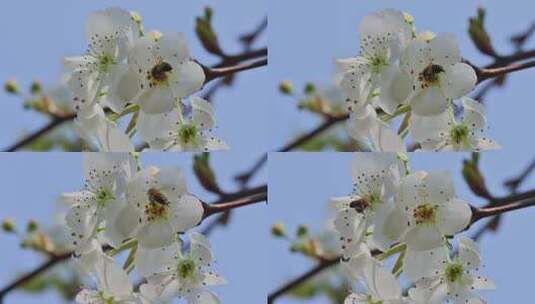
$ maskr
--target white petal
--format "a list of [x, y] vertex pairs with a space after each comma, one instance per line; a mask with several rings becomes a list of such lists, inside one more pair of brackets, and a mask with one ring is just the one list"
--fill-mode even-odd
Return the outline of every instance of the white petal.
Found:
[[184, 195], [176, 202], [171, 204], [170, 208], [171, 208], [172, 217], [171, 222], [174, 229], [178, 232], [183, 232], [189, 229], [194, 227], [199, 224], [203, 217], [204, 209], [200, 201], [196, 197], [189, 195]]
[[132, 285], [129, 280], [128, 276], [124, 270], [116, 264], [114, 260], [110, 257], [106, 257], [100, 261], [104, 262], [101, 267], [102, 273], [98, 276], [102, 278], [98, 282], [100, 288], [104, 290], [107, 294], [115, 296], [127, 295], [132, 292]]
[[453, 99], [461, 97], [469, 93], [473, 89], [477, 82], [477, 77], [475, 72], [473, 68], [467, 64], [463, 63], [456, 63], [456, 64], [445, 68], [445, 73], [441, 74], [440, 81], [440, 86], [443, 91], [445, 96]]
[[[94, 67], [90, 66], [89, 67], [81, 68], [74, 70], [67, 81], [66, 85], [68, 86], [71, 91], [75, 110], [77, 111], [89, 108], [96, 102], [97, 95], [100, 91], [101, 87], [101, 75]], [[87, 63], [88, 66], [94, 63]]]
[[176, 242], [172, 242], [169, 246], [153, 249], [148, 249], [144, 247], [138, 247], [135, 258], [135, 262], [136, 268], [140, 275], [146, 278], [151, 277], [157, 274], [166, 274], [175, 269], [176, 265], [177, 254], [180, 250], [180, 243]]
[[159, 221], [151, 222], [141, 228], [140, 229], [137, 234], [137, 238], [140, 246], [150, 249], [160, 248], [170, 244], [174, 241], [175, 235], [175, 231], [173, 231], [172, 226], [166, 221], [161, 220]]
[[140, 80], [136, 74], [125, 64], [116, 64], [111, 67], [109, 79], [110, 81], [107, 94], [101, 102], [101, 104], [110, 108], [116, 113], [121, 113], [126, 105], [128, 103], [136, 96], [140, 88]]
[[424, 179], [427, 173], [423, 171], [417, 171], [402, 178], [400, 182], [400, 186], [398, 195], [396, 201], [397, 204], [403, 209], [415, 207], [421, 204], [426, 199], [422, 197], [423, 185]]
[[367, 295], [352, 293], [345, 298], [344, 303], [345, 304], [365, 304], [369, 303]]
[[475, 242], [470, 239], [466, 238], [461, 238], [459, 241], [459, 259], [465, 268], [470, 269], [475, 269], [479, 268], [481, 263], [481, 259], [479, 250], [478, 246]]
[[195, 294], [188, 298], [188, 303], [195, 304], [220, 304], [221, 302], [217, 296], [213, 293], [212, 292], [207, 290], [203, 290], [203, 291], [197, 294]]
[[369, 289], [371, 294], [376, 296], [377, 298], [386, 300], [395, 299], [399, 299], [401, 296], [401, 288], [398, 281], [396, 277], [388, 271], [377, 264], [371, 264], [371, 267], [367, 267], [365, 271], [365, 275], [364, 279]]
[[445, 111], [435, 116], [421, 116], [414, 114], [411, 116], [410, 131], [412, 138], [416, 141], [420, 143], [434, 142], [440, 142], [446, 139], [449, 134], [450, 129], [452, 125], [449, 112]]
[[173, 82], [174, 80], [173, 90], [174, 96], [180, 98], [188, 96], [198, 91], [203, 86], [205, 79], [205, 75], [203, 70], [199, 64], [193, 61], [185, 61], [185, 62], [175, 67], [172, 72]]
[[444, 204], [455, 196], [455, 192], [454, 188], [453, 181], [449, 172], [445, 171], [434, 171], [427, 174], [425, 178], [425, 182], [428, 199], [432, 204]]
[[407, 226], [407, 219], [403, 211], [400, 210], [390, 203], [383, 203], [375, 213], [373, 222], [374, 228], [372, 242], [380, 251], [386, 251], [391, 246], [394, 241], [398, 240], [403, 233]]
[[402, 270], [409, 280], [414, 283], [425, 277], [432, 277], [436, 275], [435, 271], [441, 267], [442, 263], [448, 261], [448, 254], [444, 247], [440, 247], [435, 249], [423, 251], [416, 251], [408, 249], [406, 252]]
[[453, 34], [445, 33], [439, 33], [431, 40], [429, 44], [431, 48], [433, 63], [440, 65], [444, 67], [455, 64], [461, 61], [461, 57], [458, 44], [457, 38]]
[[164, 33], [158, 41], [160, 48], [160, 53], [164, 60], [171, 62], [181, 62], [189, 59], [189, 50], [186, 41], [186, 36], [182, 33]]
[[216, 137], [209, 132], [203, 132], [200, 148], [195, 151], [201, 151], [205, 152], [212, 151], [216, 151], [227, 150], [231, 148], [222, 140]]
[[132, 152], [136, 150], [128, 135], [123, 132], [122, 130], [118, 129], [116, 125], [109, 121], [107, 121], [103, 128], [98, 129], [97, 138], [100, 143], [101, 151], [104, 152]]
[[431, 49], [427, 43], [419, 40], [414, 40], [408, 44], [402, 55], [400, 60], [400, 64], [403, 70], [413, 78], [416, 78], [431, 62]]
[[387, 114], [393, 114], [399, 105], [403, 103], [407, 98], [411, 89], [411, 78], [397, 66], [393, 65], [385, 69], [381, 75], [381, 81], [383, 82], [378, 99], [377, 105], [383, 109]]
[[120, 246], [123, 241], [129, 238], [134, 234], [138, 224], [138, 220], [141, 216], [138, 209], [134, 208], [130, 204], [119, 209], [117, 213], [109, 216], [110, 221], [107, 221], [105, 233], [110, 242], [110, 244], [116, 248]]
[[155, 86], [155, 87], [143, 90], [133, 99], [133, 103], [139, 104], [141, 110], [149, 114], [159, 114], [168, 112], [173, 110], [177, 103], [175, 96], [171, 88], [163, 86]]
[[433, 225], [418, 225], [408, 230], [404, 238], [407, 245], [411, 250], [420, 251], [426, 250], [430, 250], [438, 247], [443, 244], [443, 236], [437, 227]]
[[434, 85], [434, 86], [429, 87], [422, 90], [418, 93], [414, 97], [411, 102], [412, 107], [412, 111], [418, 115], [423, 116], [430, 116], [437, 115], [443, 112], [447, 109], [448, 104], [448, 100], [439, 86]]
[[155, 177], [159, 182], [159, 189], [167, 198], [178, 197], [186, 193], [187, 189], [185, 177], [179, 167], [167, 167], [159, 170]]
[[375, 226], [374, 233], [374, 239], [376, 239], [376, 235], [380, 235], [383, 234], [385, 239], [390, 240], [390, 246], [392, 242], [400, 239], [407, 229], [407, 224], [408, 220], [404, 212], [400, 208], [396, 207], [388, 214], [381, 226], [379, 221]]
[[168, 141], [176, 134], [177, 124], [181, 116], [177, 108], [173, 108], [171, 111], [159, 114], [151, 114], [141, 111], [138, 117], [138, 121], [136, 127], [138, 133], [143, 140], [150, 143], [156, 140], [160, 139]]
[[373, 151], [382, 152], [405, 152], [406, 150], [402, 138], [387, 125], [381, 122], [377, 126], [371, 129], [370, 134], [370, 140], [373, 147]]
[[204, 283], [208, 286], [214, 286], [223, 285], [227, 284], [227, 282], [224, 278], [217, 274], [213, 273], [212, 273], [207, 272], [203, 273], [203, 283]]
[[197, 264], [203, 266], [208, 266], [213, 260], [213, 254], [208, 241], [204, 236], [198, 233], [190, 233], [190, 253], [196, 263]]
[[211, 129], [215, 127], [216, 123], [214, 110], [209, 102], [201, 98], [195, 96], [191, 98], [192, 112], [192, 122], [196, 125], [202, 129]]
[[351, 114], [348, 120], [347, 119], [346, 127], [350, 136], [356, 140], [363, 141], [367, 139], [369, 135], [370, 129], [376, 128], [377, 124], [377, 116], [374, 108], [370, 104], [364, 108], [358, 113]]
[[99, 292], [94, 290], [83, 289], [78, 292], [78, 293], [75, 298], [76, 303], [83, 304], [89, 304], [100, 303], [97, 301], [100, 301], [100, 296]]
[[494, 282], [489, 279], [485, 277], [481, 276], [478, 275], [473, 278], [474, 280], [472, 286], [475, 289], [481, 289], [485, 290], [492, 289], [496, 289]]
[[440, 230], [443, 234], [448, 235], [453, 235], [463, 230], [469, 225], [472, 214], [469, 204], [461, 200], [457, 199], [454, 199], [447, 204], [439, 207], [438, 214], [438, 218]]
[[[138, 78], [145, 80], [147, 76], [151, 71], [154, 66], [158, 63], [155, 42], [148, 37], [144, 36], [136, 40], [135, 44], [129, 53], [128, 58], [128, 62], [132, 71], [138, 74]], [[148, 86], [148, 82], [144, 81], [145, 88], [149, 87]]]

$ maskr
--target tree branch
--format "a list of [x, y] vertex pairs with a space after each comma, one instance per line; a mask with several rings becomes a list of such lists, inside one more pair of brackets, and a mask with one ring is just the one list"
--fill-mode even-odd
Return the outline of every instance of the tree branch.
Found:
[[261, 202], [267, 201], [267, 191], [265, 192], [251, 195], [248, 197], [237, 199], [233, 201], [217, 204], [209, 204], [203, 203], [204, 211], [203, 220], [214, 214], [226, 212], [230, 210]]
[[257, 68], [259, 67], [266, 66], [268, 62], [267, 58], [266, 58], [248, 63], [240, 64], [233, 66], [224, 67], [216, 68], [209, 68], [202, 66], [204, 70], [205, 74], [205, 84], [215, 79], [227, 76], [232, 75], [239, 72]]
[[506, 66], [493, 68], [485, 68], [483, 69], [475, 67], [476, 73], [478, 76], [478, 84], [485, 80], [502, 76], [513, 72], [535, 67], [535, 61], [529, 61], [527, 62], [510, 64]]

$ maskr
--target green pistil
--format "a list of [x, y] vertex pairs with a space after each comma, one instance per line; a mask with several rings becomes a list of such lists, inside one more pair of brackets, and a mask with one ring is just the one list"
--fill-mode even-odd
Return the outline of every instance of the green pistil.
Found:
[[184, 144], [196, 144], [197, 140], [197, 135], [198, 131], [196, 126], [191, 124], [186, 124], [181, 126], [178, 132], [178, 136], [181, 143]]
[[98, 63], [99, 71], [103, 73], [105, 73], [109, 71], [110, 66], [116, 63], [113, 58], [113, 57], [107, 54], [103, 54], [99, 59]]
[[113, 195], [110, 191], [106, 190], [102, 190], [96, 194], [96, 200], [98, 204], [103, 206], [107, 204], [108, 202], [113, 200], [115, 199]]
[[459, 282], [463, 277], [464, 270], [462, 265], [457, 263], [453, 263], [455, 264], [451, 264], [446, 267], [445, 274], [446, 278], [449, 283]]
[[178, 274], [182, 279], [191, 278], [195, 275], [196, 266], [194, 261], [190, 259], [183, 259], [185, 260], [180, 260], [177, 267]]
[[115, 303], [114, 297], [106, 297], [102, 291], [100, 292], [99, 293], [99, 298], [100, 296], [101, 300], [103, 300], [105, 304], [115, 304], [116, 302]]
[[468, 138], [469, 130], [467, 126], [463, 125], [458, 125], [454, 127], [453, 127], [450, 132], [450, 139], [453, 145], [457, 147], [464, 146], [469, 147], [470, 143], [468, 142]]
[[370, 67], [373, 73], [379, 73], [380, 69], [383, 67], [388, 65], [388, 64], [384, 58], [374, 57], [373, 57], [370, 62]]

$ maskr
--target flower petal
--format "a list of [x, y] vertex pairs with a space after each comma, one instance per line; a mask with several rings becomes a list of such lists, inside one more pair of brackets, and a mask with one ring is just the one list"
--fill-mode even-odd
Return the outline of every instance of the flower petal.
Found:
[[443, 235], [436, 226], [432, 225], [418, 225], [414, 227], [409, 229], [404, 237], [406, 243], [408, 247], [412, 250], [419, 251], [430, 250], [438, 247], [443, 244]]
[[447, 204], [439, 207], [438, 214], [438, 224], [442, 233], [446, 235], [453, 235], [463, 230], [469, 225], [472, 214], [471, 208], [468, 203], [458, 199], [454, 199]]
[[176, 202], [172, 202], [170, 206], [172, 215], [171, 223], [176, 232], [183, 232], [189, 229], [194, 227], [199, 224], [203, 217], [204, 209], [201, 202], [195, 197], [191, 195], [184, 195]]
[[443, 92], [440, 87], [435, 85], [428, 88], [422, 90], [414, 96], [411, 102], [412, 107], [412, 111], [416, 114], [422, 116], [430, 116], [437, 115], [443, 112], [447, 109], [448, 105], [448, 100]]
[[470, 65], [463, 63], [457, 63], [451, 66], [445, 67], [445, 73], [441, 75], [440, 80], [440, 87], [442, 88], [443, 92], [446, 97], [454, 99], [459, 98], [469, 93], [475, 86], [477, 82], [477, 78], [476, 74], [474, 70]]
[[170, 244], [174, 241], [175, 237], [175, 231], [173, 231], [172, 226], [166, 221], [161, 220], [148, 223], [140, 228], [137, 234], [137, 238], [140, 246], [150, 249], [160, 248], [166, 246]]

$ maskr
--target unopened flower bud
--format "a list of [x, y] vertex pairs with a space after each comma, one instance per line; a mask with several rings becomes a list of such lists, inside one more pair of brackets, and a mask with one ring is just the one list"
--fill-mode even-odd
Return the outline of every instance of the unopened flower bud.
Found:
[[42, 87], [40, 83], [36, 81], [33, 81], [30, 87], [30, 92], [35, 95], [41, 93], [42, 89]]
[[305, 94], [310, 95], [314, 93], [316, 89], [314, 84], [310, 82], [308, 82], [305, 86], [304, 90]]
[[2, 225], [2, 229], [6, 232], [14, 232], [16, 229], [16, 225], [14, 221], [15, 220], [9, 219], [11, 218], [7, 218], [3, 220]]
[[296, 233], [297, 237], [302, 238], [307, 236], [308, 234], [308, 227], [304, 225], [299, 225]]
[[19, 94], [20, 90], [19, 86], [16, 80], [17, 79], [11, 79], [7, 81], [6, 82], [4, 88], [7, 93], [15, 95]]
[[27, 232], [29, 232], [30, 233], [35, 231], [38, 230], [39, 227], [37, 222], [34, 220], [30, 220], [27, 225]]
[[283, 223], [275, 223], [271, 228], [271, 234], [274, 236], [278, 237], [282, 237], [286, 236], [286, 229]]
[[293, 93], [293, 84], [289, 81], [282, 81], [279, 85], [279, 91], [283, 94], [288, 95], [292, 95]]

